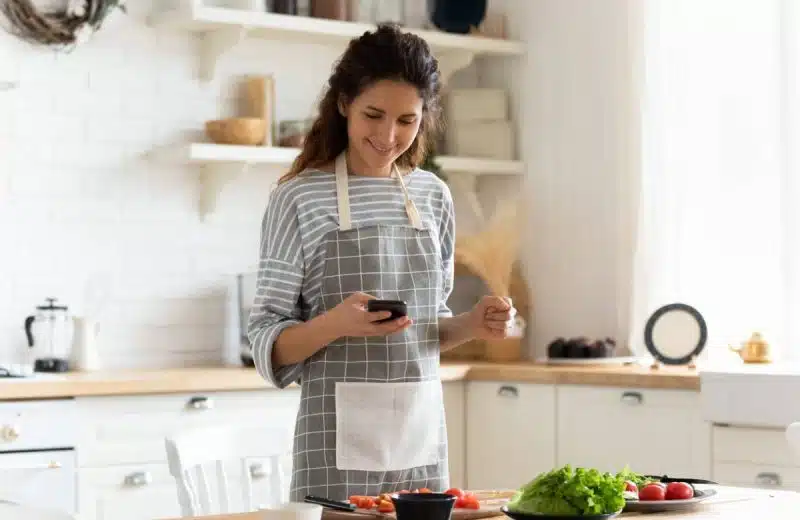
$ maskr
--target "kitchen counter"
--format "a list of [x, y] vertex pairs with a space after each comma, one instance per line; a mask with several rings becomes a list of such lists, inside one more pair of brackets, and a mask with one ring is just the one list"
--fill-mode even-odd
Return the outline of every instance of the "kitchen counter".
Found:
[[[780, 519], [797, 518], [797, 512], [800, 508], [800, 494], [793, 492], [756, 489], [720, 487], [718, 497], [709, 499], [707, 503], [692, 511], [656, 514], [658, 520], [738, 520], [757, 518]], [[196, 517], [186, 517], [171, 520], [262, 520], [266, 517], [260, 512], [231, 514]], [[639, 513], [622, 513], [617, 519], [640, 518], [647, 518], [655, 515]], [[369, 515], [352, 515], [354, 519], [361, 519], [378, 518]], [[508, 518], [499, 511], [494, 518]], [[326, 519], [328, 515], [324, 514], [322, 519]], [[339, 513], [338, 517], [344, 516]]]
[[[199, 367], [187, 368], [140, 370], [109, 370], [87, 373], [43, 374], [27, 379], [0, 379], [0, 400], [11, 399], [54, 398], [86, 396], [197, 392], [206, 391], [233, 391], [267, 389], [272, 388], [254, 369], [234, 367]], [[690, 390], [697, 391], [701, 387], [698, 373], [685, 368], [663, 367], [656, 371], [642, 366], [550, 366], [528, 362], [506, 363], [471, 362], [443, 362], [441, 372], [443, 381], [490, 381], [549, 384], [569, 384]]]

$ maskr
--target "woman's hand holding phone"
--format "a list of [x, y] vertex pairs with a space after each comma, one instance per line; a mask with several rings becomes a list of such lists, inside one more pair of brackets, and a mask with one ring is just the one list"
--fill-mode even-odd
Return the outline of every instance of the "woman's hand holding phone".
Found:
[[372, 296], [361, 292], [352, 294], [328, 312], [327, 320], [330, 326], [334, 327], [337, 337], [342, 337], [346, 336], [355, 337], [386, 336], [403, 330], [412, 324], [412, 320], [407, 316], [400, 316], [392, 319], [392, 310], [380, 310], [372, 311], [368, 310], [369, 301], [376, 299]]

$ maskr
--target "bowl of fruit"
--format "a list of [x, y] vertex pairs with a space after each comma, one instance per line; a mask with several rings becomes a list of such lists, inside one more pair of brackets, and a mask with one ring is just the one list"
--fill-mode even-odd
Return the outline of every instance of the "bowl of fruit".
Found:
[[615, 339], [608, 337], [600, 339], [593, 339], [583, 336], [569, 338], [559, 337], [550, 342], [547, 347], [547, 356], [539, 361], [550, 364], [584, 365], [589, 364], [619, 364], [632, 363], [637, 361], [636, 357], [617, 355], [617, 343]]

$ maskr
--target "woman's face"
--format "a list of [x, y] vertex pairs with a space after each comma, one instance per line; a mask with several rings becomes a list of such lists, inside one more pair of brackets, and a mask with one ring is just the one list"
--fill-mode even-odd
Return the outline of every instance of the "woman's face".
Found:
[[423, 102], [414, 86], [404, 82], [388, 80], [381, 80], [368, 87], [345, 108], [348, 126], [349, 147], [352, 161], [362, 163], [351, 165], [357, 170], [368, 170], [360, 173], [387, 173], [394, 161], [408, 149], [417, 135], [422, 117]]

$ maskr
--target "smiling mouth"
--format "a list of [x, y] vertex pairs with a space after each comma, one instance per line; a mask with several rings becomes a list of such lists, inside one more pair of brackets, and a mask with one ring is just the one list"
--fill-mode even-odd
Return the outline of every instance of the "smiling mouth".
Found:
[[382, 147], [375, 144], [372, 140], [368, 139], [369, 144], [379, 153], [383, 155], [387, 155], [393, 151], [394, 147], [390, 146], [391, 147]]

